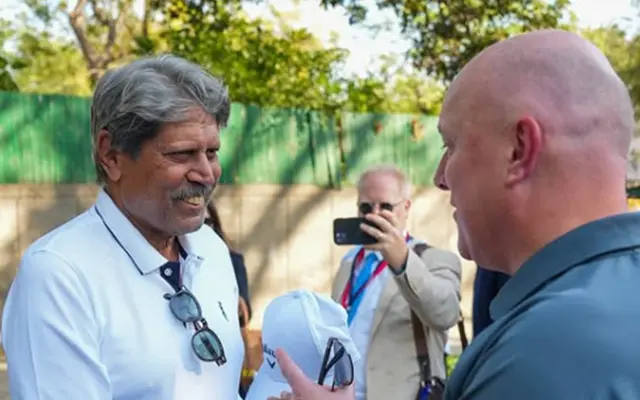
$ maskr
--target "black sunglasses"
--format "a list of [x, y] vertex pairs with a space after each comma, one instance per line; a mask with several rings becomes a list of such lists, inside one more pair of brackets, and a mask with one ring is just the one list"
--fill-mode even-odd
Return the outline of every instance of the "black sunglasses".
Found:
[[337, 338], [330, 338], [327, 343], [324, 354], [319, 376], [318, 381], [318, 385], [323, 385], [326, 378], [333, 367], [333, 378], [331, 391], [337, 388], [349, 386], [353, 383], [354, 377], [354, 368], [352, 358]]
[[170, 309], [175, 318], [185, 324], [193, 323], [195, 331], [191, 341], [192, 348], [199, 359], [206, 362], [214, 362], [219, 366], [224, 365], [227, 361], [222, 343], [218, 336], [209, 328], [207, 323], [202, 314], [201, 306], [195, 297], [184, 285], [179, 291], [173, 294], [165, 293], [164, 298], [168, 300]]
[[400, 205], [404, 201], [400, 201], [396, 203], [392, 203], [386, 202], [378, 203], [362, 202], [358, 204], [358, 209], [360, 213], [365, 215], [373, 212], [376, 205], [379, 205], [380, 209], [383, 210], [393, 211], [396, 206]]

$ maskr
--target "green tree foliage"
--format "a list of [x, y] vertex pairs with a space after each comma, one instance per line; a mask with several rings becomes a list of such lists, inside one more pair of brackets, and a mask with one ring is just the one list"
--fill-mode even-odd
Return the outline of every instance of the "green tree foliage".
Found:
[[0, 20], [0, 90], [5, 91], [19, 91], [19, 87], [14, 78], [14, 71], [22, 67], [22, 63], [19, 58], [3, 50], [13, 35], [13, 31], [11, 25], [8, 21]]
[[[157, 0], [145, 0], [142, 18], [135, 14], [135, 0], [23, 0], [29, 12], [23, 15], [17, 23], [21, 38], [27, 42], [26, 47], [35, 46], [49, 55], [56, 54], [62, 58], [69, 57], [77, 63], [77, 53], [81, 56], [91, 88], [107, 69], [127, 61], [138, 55], [152, 53], [162, 48], [158, 33], [152, 29], [154, 13], [157, 8]], [[38, 60], [32, 60], [35, 65], [48, 64], [56, 69], [63, 67], [53, 65], [56, 61], [43, 60], [44, 55]], [[81, 67], [77, 66], [69, 71], [76, 72]], [[26, 54], [35, 58], [39, 56]]]
[[616, 25], [612, 25], [583, 31], [583, 36], [591, 41], [602, 50], [628, 87], [635, 104], [637, 113], [640, 113], [640, 32], [634, 35], [630, 35], [626, 32]]
[[15, 56], [19, 58], [23, 64], [15, 75], [17, 83], [23, 92], [32, 92], [50, 94], [58, 94], [87, 96], [91, 94], [92, 89], [89, 72], [82, 53], [72, 41], [54, 37], [46, 31], [39, 32], [34, 30], [23, 29], [17, 35]]
[[[512, 34], [538, 28], [559, 26], [561, 16], [567, 13], [567, 0], [488, 0], [376, 0], [377, 7], [394, 11], [407, 37], [414, 41], [406, 58], [412, 62], [412, 68], [404, 68], [403, 62], [391, 61], [381, 69], [360, 77], [347, 76], [342, 72], [348, 52], [333, 45], [323, 45], [306, 29], [292, 29], [284, 16], [272, 23], [247, 18], [241, 9], [246, 2], [264, 0], [173, 0], [144, 0], [142, 15], [133, 11], [133, 0], [22, 0], [28, 7], [30, 14], [14, 24], [15, 51], [10, 55], [22, 61], [23, 68], [12, 68], [18, 86], [27, 91], [87, 95], [106, 68], [120, 64], [140, 55], [170, 51], [194, 60], [225, 80], [235, 101], [263, 106], [309, 108], [328, 111], [343, 110], [362, 112], [438, 113], [444, 87], [468, 60], [485, 46]], [[362, 0], [315, 0], [327, 6], [346, 6], [354, 24], [366, 21], [367, 10]], [[629, 67], [624, 76], [636, 93], [638, 84], [633, 81], [640, 75]]]
[[[491, 44], [515, 34], [542, 28], [560, 27], [562, 17], [568, 14], [569, 0], [377, 0], [378, 9], [391, 9], [400, 20], [403, 33], [413, 41], [408, 55], [417, 69], [445, 83], [450, 82], [467, 62], [483, 49]], [[367, 10], [363, 0], [321, 0], [321, 4], [327, 7], [344, 6], [350, 14], [352, 23], [361, 23], [366, 20]]]
[[19, 91], [19, 88], [14, 79], [12, 72], [10, 68], [10, 62], [4, 57], [0, 55], [0, 90], [5, 91]]
[[330, 111], [347, 108], [356, 111], [366, 111], [382, 109], [384, 84], [374, 77], [347, 79], [340, 76], [339, 71], [349, 53], [345, 50], [335, 47], [325, 48], [307, 29], [292, 29], [281, 17], [275, 24], [262, 20], [249, 20], [241, 11], [240, 2], [211, 0], [198, 3], [182, 0], [171, 0], [165, 9], [165, 17], [169, 25], [168, 40], [173, 52], [199, 63], [216, 75], [224, 78], [233, 99], [238, 102], [273, 107], [305, 108]]

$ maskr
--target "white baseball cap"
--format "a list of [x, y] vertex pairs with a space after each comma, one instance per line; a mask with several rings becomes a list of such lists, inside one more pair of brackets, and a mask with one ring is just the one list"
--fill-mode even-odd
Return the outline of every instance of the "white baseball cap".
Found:
[[[262, 330], [263, 362], [254, 379], [247, 393], [246, 400], [264, 400], [271, 396], [279, 396], [282, 391], [292, 391], [282, 373], [275, 357], [275, 349], [282, 348], [310, 379], [316, 381], [319, 376], [323, 357], [328, 340], [333, 337], [339, 340], [351, 357], [354, 363], [360, 358], [359, 354], [349, 332], [346, 312], [343, 307], [329, 297], [304, 290], [296, 290], [273, 299], [268, 305], [264, 313]], [[329, 375], [327, 382], [333, 377]]]

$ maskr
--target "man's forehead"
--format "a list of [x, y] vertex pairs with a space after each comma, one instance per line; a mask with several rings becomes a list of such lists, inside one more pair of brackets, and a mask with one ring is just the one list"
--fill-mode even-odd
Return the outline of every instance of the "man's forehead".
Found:
[[157, 138], [159, 142], [168, 145], [180, 142], [196, 142], [208, 145], [215, 145], [220, 143], [220, 134], [218, 126], [213, 119], [203, 120], [186, 120], [188, 121], [167, 124], [162, 128]]
[[461, 122], [460, 115], [460, 108], [463, 106], [461, 101], [465, 98], [459, 83], [460, 77], [458, 77], [451, 85], [444, 98], [441, 112], [439, 117], [438, 128], [441, 135], [446, 136], [450, 135], [458, 129], [457, 125]]
[[459, 85], [452, 85], [451, 89], [447, 92], [439, 118], [437, 127], [440, 134], [443, 138], [452, 139], [456, 136], [468, 131], [474, 126], [482, 122], [490, 111], [486, 109], [482, 99], [475, 95], [474, 90], [470, 90]]
[[460, 130], [459, 119], [457, 119], [449, 113], [445, 113], [443, 108], [443, 111], [440, 115], [437, 127], [438, 131], [443, 138], [444, 139], [452, 139], [455, 133]]
[[359, 188], [360, 189], [358, 193], [360, 197], [372, 195], [379, 196], [389, 196], [393, 195], [401, 190], [399, 180], [390, 173], [380, 172], [368, 174], [362, 182]]

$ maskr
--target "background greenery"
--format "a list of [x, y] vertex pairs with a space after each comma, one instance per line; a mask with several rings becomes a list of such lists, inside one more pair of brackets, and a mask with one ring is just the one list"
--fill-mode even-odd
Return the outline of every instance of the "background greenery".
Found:
[[[313, 109], [330, 113], [337, 111], [438, 114], [444, 89], [465, 63], [485, 46], [513, 34], [539, 28], [554, 27], [577, 29], [568, 0], [376, 0], [376, 7], [394, 12], [403, 35], [413, 44], [401, 59], [386, 58], [381, 66], [363, 76], [349, 76], [342, 71], [349, 51], [333, 45], [325, 46], [306, 29], [293, 29], [290, 22], [295, 16], [277, 13], [274, 9], [275, 22], [248, 18], [242, 8], [249, 2], [256, 3], [260, 0], [17, 0], [27, 10], [14, 19], [0, 22], [0, 88], [12, 91], [65, 94], [87, 96], [105, 69], [125, 62], [140, 55], [170, 51], [196, 61], [225, 80], [234, 101], [257, 106]], [[628, 85], [636, 101], [640, 105], [640, 33], [627, 33], [615, 25], [580, 31], [604, 50]], [[376, 31], [383, 36], [387, 27], [369, 22], [370, 11], [361, 0], [315, 0], [325, 7], [343, 7], [350, 17], [350, 22]]]
[[[371, 7], [391, 12], [402, 35], [412, 44], [402, 57], [386, 56], [360, 76], [344, 72], [349, 52], [333, 43], [324, 44], [307, 29], [292, 28], [296, 16], [271, 9], [274, 19], [250, 19], [245, 11], [249, 3], [259, 3], [264, 0], [14, 0], [23, 11], [11, 20], [0, 20], [0, 90], [28, 93], [88, 96], [104, 71], [143, 55], [172, 52], [197, 62], [224, 80], [236, 105], [253, 112], [254, 119], [239, 118], [243, 125], [227, 136], [234, 149], [225, 180], [230, 183], [268, 182], [261, 175], [270, 175], [269, 183], [298, 183], [322, 181], [321, 185], [335, 187], [351, 180], [361, 163], [406, 160], [416, 185], [429, 184], [433, 152], [440, 146], [430, 122], [420, 122], [424, 117], [438, 115], [445, 89], [467, 61], [486, 46], [514, 34], [535, 29], [557, 27], [578, 31], [602, 49], [627, 85], [640, 112], [640, 32], [629, 32], [614, 24], [579, 31], [568, 0], [345, 0], [311, 0], [326, 8], [340, 7], [353, 23], [383, 37], [392, 27], [370, 21]], [[67, 171], [80, 163], [67, 143], [73, 136], [82, 148], [88, 139], [84, 123], [83, 106], [75, 100], [52, 102], [45, 100], [19, 107], [5, 95], [0, 120], [0, 143], [5, 148], [0, 165], [0, 182], [77, 182], [81, 171]], [[314, 148], [318, 134], [290, 135], [273, 127], [287, 123], [286, 117], [274, 117], [274, 109], [288, 109], [291, 115], [302, 112], [324, 122], [325, 128], [313, 130], [332, 140], [320, 141], [322, 158], [312, 154], [276, 157], [283, 160], [294, 157], [289, 166], [272, 173], [270, 157], [260, 146], [271, 145], [292, 154], [304, 147]], [[41, 155], [47, 153], [66, 159], [49, 168]], [[630, 168], [640, 171], [640, 152], [633, 151]], [[366, 145], [367, 154], [353, 153], [361, 145]], [[319, 178], [318, 172], [327, 163], [329, 171]], [[640, 19], [640, 10], [627, 18]], [[395, 150], [383, 151], [383, 145], [392, 145]], [[405, 121], [394, 124], [392, 114]], [[307, 167], [306, 179], [297, 175]], [[54, 173], [64, 178], [48, 179]], [[25, 164], [30, 158], [39, 164]], [[422, 169], [414, 169], [421, 163], [427, 165]], [[402, 139], [394, 143], [393, 135]]]

